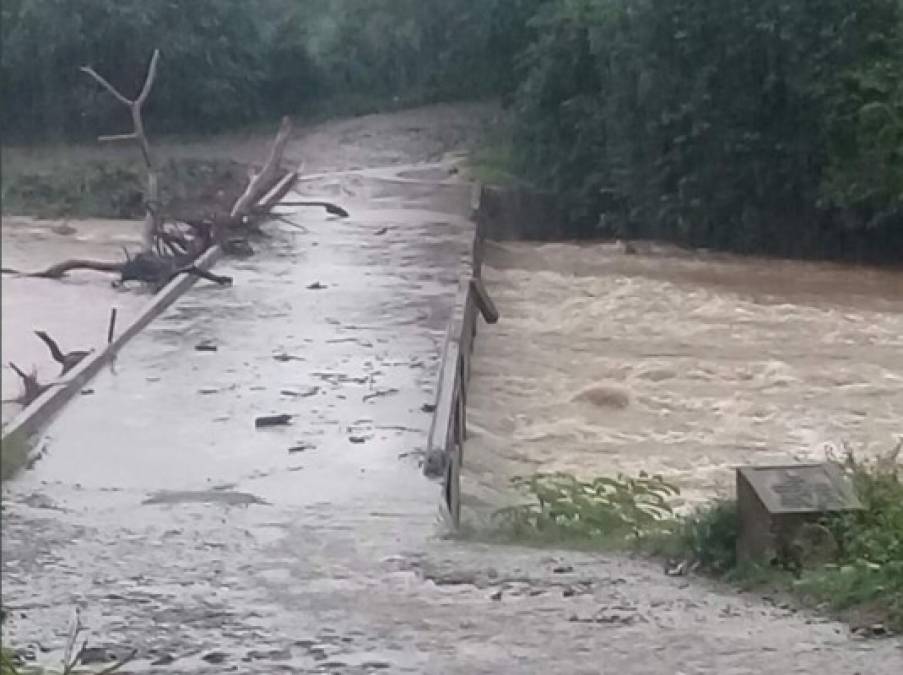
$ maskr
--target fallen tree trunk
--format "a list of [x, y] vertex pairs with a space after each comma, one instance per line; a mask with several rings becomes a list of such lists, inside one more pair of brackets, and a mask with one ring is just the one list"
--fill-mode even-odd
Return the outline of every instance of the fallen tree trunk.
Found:
[[191, 274], [221, 285], [231, 285], [232, 281], [231, 277], [215, 274], [196, 267], [192, 262], [198, 257], [194, 255], [180, 256], [161, 256], [155, 253], [142, 252], [133, 257], [128, 257], [125, 262], [106, 262], [78, 259], [67, 260], [37, 272], [25, 273], [5, 267], [3, 272], [36, 278], [61, 279], [70, 271], [85, 270], [119, 273], [120, 277], [119, 284], [131, 281], [138, 281], [157, 286], [161, 286], [180, 274]]
[[89, 270], [118, 273], [122, 270], [123, 263], [117, 263], [97, 261], [82, 259], [71, 259], [53, 265], [39, 272], [27, 273], [17, 272], [24, 276], [41, 278], [56, 279], [61, 278], [71, 271], [78, 270]]
[[[205, 219], [187, 219], [173, 223], [164, 223], [155, 206], [149, 203], [148, 214], [154, 219], [152, 228], [145, 222], [144, 237], [150, 237], [150, 247], [145, 239], [141, 254], [132, 257], [126, 252], [125, 262], [111, 262], [81, 259], [69, 259], [37, 272], [25, 273], [4, 267], [3, 272], [33, 277], [59, 279], [74, 270], [89, 270], [120, 274], [120, 283], [136, 280], [160, 286], [179, 274], [192, 274], [222, 285], [230, 285], [233, 279], [197, 269], [192, 263], [215, 243], [221, 245], [224, 251], [245, 254], [249, 251], [245, 237], [267, 218], [283, 219], [271, 211], [292, 188], [302, 168], [279, 175], [282, 158], [292, 130], [291, 120], [284, 116], [261, 169], [250, 173], [248, 185], [233, 205], [229, 213], [215, 213]], [[121, 140], [129, 137], [139, 141], [150, 173], [149, 184], [156, 184], [156, 176], [145, 136], [140, 121], [140, 109], [154, 81], [158, 52], [154, 53], [142, 93], [133, 102], [126, 98], [90, 68], [82, 68], [109, 90], [118, 99], [132, 107], [136, 130], [134, 134], [120, 137], [105, 137], [106, 140]], [[284, 202], [288, 206], [317, 206], [325, 208], [329, 213], [343, 217], [350, 215], [340, 206], [326, 201]], [[238, 237], [230, 237], [230, 232], [237, 233]]]

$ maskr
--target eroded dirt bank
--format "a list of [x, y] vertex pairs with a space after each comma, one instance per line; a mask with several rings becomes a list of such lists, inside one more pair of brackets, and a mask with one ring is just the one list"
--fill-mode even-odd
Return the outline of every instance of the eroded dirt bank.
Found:
[[[130, 344], [92, 385], [96, 393], [72, 403], [46, 432], [44, 457], [3, 490], [3, 603], [9, 612], [3, 642], [30, 648], [43, 662], [59, 657], [71, 607], [81, 605], [92, 643], [115, 655], [140, 650], [127, 672], [220, 673], [631, 673], [897, 673], [903, 664], [900, 642], [856, 640], [839, 624], [809, 618], [767, 602], [662, 574], [658, 566], [612, 557], [495, 547], [442, 539], [438, 486], [421, 477], [417, 455], [424, 445], [438, 360], [462, 256], [469, 253], [468, 186], [447, 179], [449, 162], [425, 166], [324, 175], [300, 187], [305, 194], [340, 197], [352, 218], [337, 221], [307, 210], [291, 217], [308, 232], [274, 223], [272, 238], [253, 259], [220, 265], [236, 282], [229, 290], [200, 283]], [[373, 153], [335, 163], [341, 169], [401, 152], [385, 147], [388, 132], [358, 122], [340, 123], [309, 148], [338, 146], [347, 131], [349, 147], [373, 147]], [[292, 413], [291, 426], [255, 431], [255, 415]], [[194, 350], [203, 340], [218, 346], [215, 352]], [[484, 327], [478, 340], [488, 339], [495, 328]], [[434, 134], [446, 133], [440, 117]]]

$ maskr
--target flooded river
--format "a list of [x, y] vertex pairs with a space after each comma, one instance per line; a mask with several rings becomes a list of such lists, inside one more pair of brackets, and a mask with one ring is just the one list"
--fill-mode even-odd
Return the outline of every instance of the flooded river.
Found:
[[811, 263], [696, 255], [655, 245], [637, 255], [625, 255], [619, 244], [489, 244], [483, 277], [503, 316], [498, 324], [481, 330], [475, 347], [464, 490], [474, 500], [496, 500], [500, 477], [539, 471], [565, 471], [587, 476], [644, 471], [663, 474], [681, 486], [684, 498], [693, 501], [732, 489], [734, 465], [825, 459], [825, 448], [846, 442], [864, 455], [890, 450], [903, 430], [903, 273]]
[[[22, 383], [7, 365], [10, 360], [27, 372], [35, 370], [41, 383], [52, 382], [59, 374], [60, 366], [52, 360], [47, 348], [34, 334], [33, 330], [43, 330], [57, 340], [64, 351], [96, 348], [105, 344], [111, 307], [117, 307], [117, 326], [126, 327], [149, 299], [149, 294], [112, 288], [110, 282], [117, 276], [90, 271], [74, 271], [61, 280], [56, 280], [4, 275], [2, 285], [3, 326], [2, 337], [2, 422], [7, 424], [22, 408], [12, 400], [22, 393]], [[39, 270], [68, 259], [88, 259], [114, 262], [123, 259], [123, 246], [135, 252], [140, 246], [140, 222], [102, 219], [62, 221], [4, 215], [2, 222], [2, 259], [4, 267], [30, 272]]]

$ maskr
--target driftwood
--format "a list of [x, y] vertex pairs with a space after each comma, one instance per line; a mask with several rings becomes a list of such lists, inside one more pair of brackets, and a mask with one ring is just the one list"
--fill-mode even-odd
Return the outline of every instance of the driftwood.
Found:
[[[142, 251], [132, 258], [126, 251], [126, 262], [113, 262], [79, 259], [66, 260], [38, 272], [24, 273], [4, 267], [2, 273], [54, 279], [58, 279], [75, 270], [89, 270], [119, 274], [121, 283], [134, 280], [160, 286], [179, 274], [192, 274], [222, 285], [231, 284], [231, 278], [214, 274], [198, 268], [192, 263], [214, 244], [220, 244], [225, 252], [237, 255], [249, 255], [253, 253], [245, 240], [248, 234], [254, 232], [261, 222], [269, 218], [284, 219], [280, 214], [272, 214], [271, 210], [292, 187], [302, 167], [280, 176], [280, 168], [284, 152], [292, 131], [290, 118], [284, 117], [260, 170], [249, 172], [249, 182], [228, 213], [215, 213], [207, 218], [196, 220], [187, 219], [171, 223], [164, 222], [159, 203], [158, 177], [143, 124], [142, 108], [148, 97], [157, 75], [159, 50], [154, 50], [142, 89], [136, 99], [129, 99], [89, 66], [82, 67], [81, 71], [90, 76], [131, 111], [133, 126], [133, 133], [99, 137], [99, 141], [135, 141], [139, 144], [148, 172], [147, 194], [145, 198], [147, 212], [142, 232]], [[337, 216], [348, 217], [346, 209], [329, 202], [288, 202], [287, 205], [318, 206]]]
[[289, 414], [278, 414], [276, 415], [262, 416], [255, 418], [255, 428], [263, 428], [286, 425], [290, 424], [293, 416]]
[[292, 131], [292, 125], [289, 117], [285, 115], [282, 119], [279, 130], [272, 144], [267, 158], [262, 168], [258, 172], [249, 174], [249, 183], [243, 194], [237, 199], [230, 213], [231, 218], [241, 217], [248, 214], [254, 205], [274, 186], [278, 179], [276, 178], [284, 151]]
[[160, 286], [164, 285], [180, 274], [191, 274], [221, 285], [231, 285], [232, 281], [231, 277], [214, 274], [208, 271], [196, 267], [193, 262], [197, 256], [191, 255], [183, 255], [162, 256], [151, 253], [142, 252], [133, 257], [127, 257], [127, 261], [122, 264], [120, 271], [120, 284], [129, 281], [140, 281]]
[[116, 273], [121, 271], [122, 263], [106, 262], [81, 259], [71, 259], [53, 265], [41, 271], [28, 273], [9, 268], [3, 268], [3, 273], [14, 274], [29, 277], [56, 279], [64, 277], [67, 272], [78, 270], [91, 270], [105, 272], [112, 272]]
[[133, 125], [132, 133], [99, 136], [98, 141], [105, 142], [136, 141], [139, 145], [147, 170], [147, 192], [145, 196], [146, 213], [142, 235], [144, 250], [153, 250], [155, 236], [160, 226], [158, 175], [152, 157], [148, 140], [144, 130], [142, 115], [142, 108], [150, 93], [156, 78], [159, 50], [154, 50], [141, 91], [135, 99], [129, 99], [120, 92], [108, 81], [89, 66], [84, 66], [79, 69], [92, 78], [119, 101], [129, 108]]
[[322, 201], [285, 201], [279, 203], [279, 206], [310, 206], [323, 207], [329, 214], [338, 216], [344, 218], [349, 217], [350, 214], [342, 207], [330, 202]]
[[49, 388], [50, 385], [40, 383], [34, 370], [28, 375], [12, 362], [8, 362], [9, 367], [22, 379], [24, 387], [24, 392], [14, 400], [24, 406], [28, 406]]
[[120, 285], [129, 281], [138, 281], [161, 287], [173, 278], [181, 274], [191, 274], [221, 285], [231, 285], [232, 281], [231, 277], [215, 274], [197, 267], [193, 263], [196, 255], [160, 255], [154, 252], [143, 251], [134, 256], [127, 255], [126, 262], [105, 262], [77, 259], [64, 261], [39, 272], [25, 273], [7, 268], [3, 272], [29, 277], [56, 279], [63, 278], [68, 272], [79, 270], [88, 270], [118, 273], [121, 279], [113, 285]]
[[63, 352], [56, 341], [44, 331], [35, 331], [36, 336], [43, 341], [47, 346], [53, 359], [61, 365], [61, 375], [65, 374], [76, 366], [86, 357], [91, 353], [90, 350], [75, 350], [68, 352]]

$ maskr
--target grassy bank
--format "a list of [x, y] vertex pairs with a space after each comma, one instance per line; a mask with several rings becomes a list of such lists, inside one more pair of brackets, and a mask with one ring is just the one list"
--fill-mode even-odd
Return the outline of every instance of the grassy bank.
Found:
[[[0, 187], [3, 213], [48, 218], [102, 218], [143, 219], [146, 171], [140, 159], [122, 153], [105, 156], [80, 146], [58, 146], [33, 152], [23, 148], [4, 149]], [[227, 206], [239, 195], [247, 180], [247, 164], [226, 158], [174, 156], [163, 158], [159, 165], [160, 188], [163, 211], [168, 216], [193, 217], [216, 205]]]
[[738, 533], [737, 504], [733, 499], [713, 501], [682, 517], [673, 513], [668, 501], [679, 492], [659, 476], [603, 478], [585, 481], [568, 474], [539, 474], [526, 478], [515, 478], [514, 483], [528, 499], [522, 504], [500, 510], [493, 515], [489, 537], [495, 541], [533, 545], [567, 547], [582, 550], [628, 551], [665, 561], [670, 574], [700, 573], [720, 579], [745, 590], [781, 595], [798, 605], [842, 619], [854, 628], [872, 634], [903, 633], [903, 469], [894, 455], [879, 461], [857, 462], [851, 452], [840, 462], [852, 482], [863, 505], [862, 511], [845, 514], [829, 514], [810, 526], [819, 537], [797, 537], [787, 550], [760, 564], [739, 564], [735, 553]]

